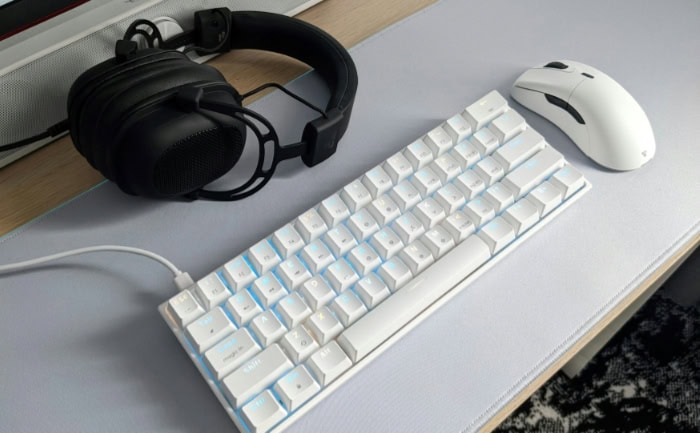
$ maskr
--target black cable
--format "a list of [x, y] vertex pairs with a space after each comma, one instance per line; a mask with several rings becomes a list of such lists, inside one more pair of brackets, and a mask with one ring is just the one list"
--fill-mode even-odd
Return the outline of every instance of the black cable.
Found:
[[69, 127], [68, 119], [66, 119], [50, 127], [45, 131], [32, 137], [26, 138], [17, 142], [12, 143], [0, 146], [0, 152], [8, 151], [14, 149], [28, 145], [49, 137], [54, 137], [64, 132], [68, 131]]
[[261, 91], [271, 87], [275, 88], [283, 92], [294, 99], [310, 108], [315, 111], [321, 114], [325, 118], [329, 118], [325, 111], [287, 89], [283, 86], [277, 83], [271, 82], [262, 85], [240, 96], [243, 100]]

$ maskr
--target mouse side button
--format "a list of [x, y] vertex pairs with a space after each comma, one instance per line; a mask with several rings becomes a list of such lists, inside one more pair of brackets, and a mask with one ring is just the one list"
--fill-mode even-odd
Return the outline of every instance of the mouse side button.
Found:
[[555, 96], [549, 94], [545, 94], [545, 98], [546, 98], [548, 102], [561, 108], [568, 112], [579, 124], [585, 125], [585, 121], [578, 111], [572, 106], [562, 99]]

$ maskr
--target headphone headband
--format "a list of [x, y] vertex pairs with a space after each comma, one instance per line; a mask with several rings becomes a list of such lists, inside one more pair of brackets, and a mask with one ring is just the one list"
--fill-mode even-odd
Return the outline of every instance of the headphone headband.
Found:
[[[325, 115], [307, 123], [302, 136], [302, 159], [307, 166], [313, 166], [323, 161], [334, 153], [338, 142], [347, 129], [358, 84], [358, 77], [355, 65], [347, 50], [334, 38], [319, 28], [298, 19], [271, 13], [251, 11], [242, 11], [231, 12], [227, 7], [195, 12], [195, 45], [201, 46], [216, 45], [218, 53], [238, 49], [251, 49], [269, 51], [289, 56], [309, 65], [317, 71], [328, 85], [331, 93]], [[222, 23], [222, 17], [231, 19]], [[226, 38], [223, 44], [219, 41]]]

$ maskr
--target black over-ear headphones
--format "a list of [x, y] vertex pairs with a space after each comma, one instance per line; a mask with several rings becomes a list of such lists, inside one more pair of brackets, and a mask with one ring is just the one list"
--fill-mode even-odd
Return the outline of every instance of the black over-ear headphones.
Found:
[[[117, 44], [116, 57], [101, 63], [83, 73], [72, 85], [68, 99], [68, 123], [74, 145], [91, 165], [129, 194], [163, 198], [182, 196], [220, 200], [234, 200], [246, 197], [260, 189], [269, 180], [280, 161], [300, 156], [308, 167], [316, 165], [333, 154], [348, 125], [358, 83], [356, 68], [350, 56], [338, 41], [317, 27], [293, 18], [262, 12], [233, 12], [224, 8], [196, 12], [194, 29], [169, 41], [161, 41], [160, 47], [137, 50], [135, 42], [123, 40]], [[322, 116], [306, 124], [300, 143], [281, 146], [274, 128], [264, 117], [242, 106], [242, 97], [215, 68], [192, 61], [182, 52], [165, 48], [185, 45], [192, 43], [206, 53], [223, 52], [233, 49], [255, 49], [277, 52], [297, 59], [316, 69], [332, 91], [330, 99]], [[258, 137], [260, 154], [255, 172], [248, 182], [231, 191], [210, 191], [202, 188], [229, 171], [240, 158], [246, 139], [246, 126]], [[270, 164], [265, 168], [265, 144], [272, 142], [275, 149]], [[259, 124], [265, 125], [266, 132], [261, 131]]]

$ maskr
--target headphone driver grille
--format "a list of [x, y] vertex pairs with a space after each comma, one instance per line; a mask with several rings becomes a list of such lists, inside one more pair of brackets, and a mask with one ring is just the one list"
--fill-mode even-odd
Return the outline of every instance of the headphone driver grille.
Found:
[[198, 133], [181, 140], [168, 148], [163, 154], [156, 164], [154, 172], [154, 187], [160, 193], [166, 195], [178, 195], [193, 191], [207, 184], [220, 177], [230, 170], [242, 153], [243, 143], [240, 131], [235, 128], [213, 128]]

